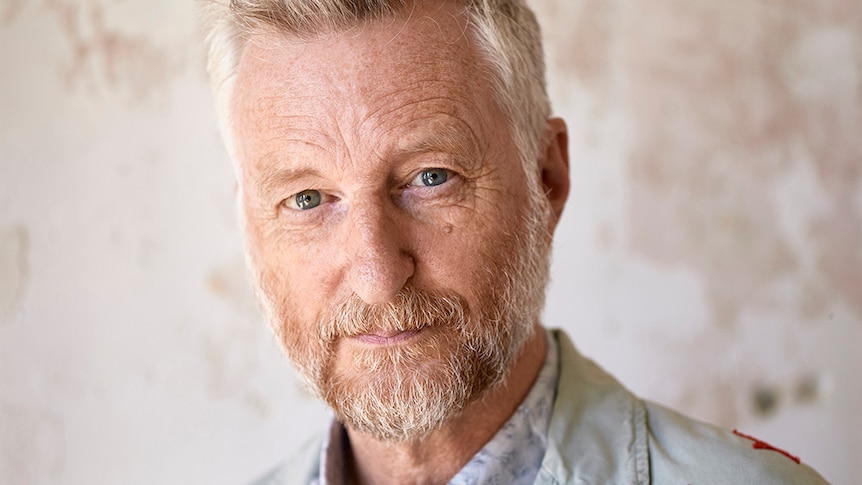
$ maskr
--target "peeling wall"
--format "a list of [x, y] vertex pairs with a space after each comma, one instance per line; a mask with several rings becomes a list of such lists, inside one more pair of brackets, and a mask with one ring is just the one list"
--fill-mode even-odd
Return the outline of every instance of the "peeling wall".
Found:
[[801, 1], [786, 3], [655, 0], [640, 2], [586, 0], [573, 2], [536, 2], [550, 42], [551, 85], [558, 112], [571, 123], [574, 191], [556, 247], [555, 279], [546, 321], [572, 321], [576, 341], [643, 395], [716, 423], [751, 430], [795, 450], [835, 483], [854, 483], [855, 457], [862, 448], [862, 420], [854, 410], [862, 403], [862, 357], [862, 212], [857, 202], [862, 173], [862, 4], [851, 0]]
[[[862, 137], [862, 4], [853, 0], [797, 0], [781, 3], [692, 0], [534, 1], [547, 38], [552, 100], [570, 126], [573, 191], [557, 236], [546, 324], [567, 329], [580, 347], [642, 395], [711, 422], [742, 429], [799, 454], [834, 484], [851, 484], [862, 472], [858, 458], [862, 438]], [[327, 412], [301, 391], [258, 315], [245, 276], [232, 203], [232, 174], [218, 137], [192, 2], [79, 0], [37, 0], [0, 3], [0, 234], [0, 484], [247, 483], [322, 424]]]

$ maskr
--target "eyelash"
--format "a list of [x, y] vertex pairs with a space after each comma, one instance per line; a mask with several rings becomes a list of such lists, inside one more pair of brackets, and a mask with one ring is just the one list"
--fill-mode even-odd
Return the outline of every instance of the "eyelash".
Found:
[[[411, 188], [420, 194], [427, 191], [440, 192], [442, 187], [449, 186], [458, 177], [457, 173], [449, 169], [441, 167], [431, 167], [422, 169], [410, 176], [408, 183], [402, 186], [402, 191]], [[332, 201], [335, 197], [313, 188], [309, 188], [293, 194], [280, 202], [279, 207], [282, 207], [294, 213], [314, 213], [320, 207]], [[435, 185], [425, 185], [420, 182], [423, 175], [432, 171], [442, 171], [445, 176], [444, 180]], [[303, 209], [297, 206], [299, 197], [305, 193], [309, 196], [316, 194], [319, 199], [316, 205], [307, 209]]]
[[[332, 201], [334, 197], [322, 191], [315, 189], [306, 189], [296, 193], [281, 201], [278, 207], [298, 214], [304, 213], [309, 214], [318, 211], [314, 210]], [[309, 195], [316, 193], [319, 200], [316, 205], [307, 209], [298, 208], [298, 200], [301, 195], [309, 192]]]
[[[407, 186], [417, 187], [421, 189], [428, 188], [428, 189], [441, 186], [447, 184], [451, 178], [455, 176], [454, 172], [448, 169], [440, 167], [434, 167], [430, 168], [425, 168], [416, 173], [410, 180]], [[423, 181], [430, 180], [435, 183], [439, 177], [443, 177], [442, 181], [434, 185], [426, 185], [422, 184]], [[427, 180], [424, 176], [427, 175]]]

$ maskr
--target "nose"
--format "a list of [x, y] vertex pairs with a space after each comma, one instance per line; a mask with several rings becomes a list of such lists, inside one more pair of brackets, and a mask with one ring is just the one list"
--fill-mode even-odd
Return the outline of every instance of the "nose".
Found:
[[352, 291], [367, 304], [373, 305], [390, 302], [414, 273], [415, 265], [406, 236], [404, 223], [393, 204], [379, 201], [368, 201], [351, 206], [348, 219], [346, 241], [349, 263], [347, 278]]

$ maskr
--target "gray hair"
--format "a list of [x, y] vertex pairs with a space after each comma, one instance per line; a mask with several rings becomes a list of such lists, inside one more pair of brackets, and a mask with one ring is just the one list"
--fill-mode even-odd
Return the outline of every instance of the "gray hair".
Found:
[[[546, 122], [550, 114], [550, 105], [546, 91], [544, 59], [539, 26], [533, 13], [523, 0], [462, 0], [478, 48], [485, 56], [497, 103], [507, 118], [530, 185], [538, 183], [535, 162], [545, 144]], [[223, 137], [231, 156], [235, 158], [230, 126], [229, 106], [238, 60], [250, 34], [266, 29], [308, 37], [319, 33], [344, 31], [359, 24], [391, 17], [411, 5], [413, 0], [206, 0], [205, 15], [208, 50], [208, 67]]]

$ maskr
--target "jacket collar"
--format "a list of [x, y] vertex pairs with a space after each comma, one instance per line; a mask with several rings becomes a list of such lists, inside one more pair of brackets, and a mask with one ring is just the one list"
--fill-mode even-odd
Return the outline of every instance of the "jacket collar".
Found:
[[579, 483], [611, 483], [648, 484], [650, 475], [646, 413], [643, 404], [608, 374], [591, 361], [581, 356], [566, 335], [556, 329], [553, 333], [560, 350], [560, 369], [556, 400], [551, 419], [548, 448], [536, 483], [574, 484]]

